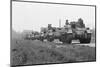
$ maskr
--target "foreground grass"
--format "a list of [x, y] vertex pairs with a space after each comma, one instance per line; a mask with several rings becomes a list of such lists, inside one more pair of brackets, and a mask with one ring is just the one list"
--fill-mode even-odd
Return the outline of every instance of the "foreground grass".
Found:
[[33, 64], [37, 64], [52, 63], [56, 63], [71, 62], [86, 61], [94, 61], [96, 60], [95, 53], [95, 47], [82, 46], [76, 45], [70, 45], [64, 44], [67, 46], [65, 47], [58, 47], [58, 49], [55, 45], [55, 43], [46, 42], [36, 41], [26, 40], [18, 39], [14, 39], [12, 40], [11, 49], [11, 64], [14, 65], [22, 65]]

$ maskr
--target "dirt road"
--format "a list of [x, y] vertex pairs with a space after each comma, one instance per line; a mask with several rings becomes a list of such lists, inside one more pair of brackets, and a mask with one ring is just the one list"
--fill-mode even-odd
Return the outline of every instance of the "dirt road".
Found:
[[95, 43], [86, 43], [82, 44], [77, 40], [78, 41], [73, 41], [72, 44], [78, 45], [82, 45], [91, 47], [95, 47]]
[[[73, 40], [72, 43], [72, 45], [81, 45], [85, 46], [94, 47], [96, 46], [95, 43], [86, 43], [82, 44], [77, 40]], [[53, 41], [56, 43], [62, 44], [63, 43], [57, 40]], [[57, 46], [60, 47], [64, 47], [66, 45], [59, 45], [61, 46]]]

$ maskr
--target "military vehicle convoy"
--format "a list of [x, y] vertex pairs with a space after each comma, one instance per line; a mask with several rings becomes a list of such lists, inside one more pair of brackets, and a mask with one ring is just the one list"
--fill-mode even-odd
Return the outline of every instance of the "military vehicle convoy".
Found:
[[74, 22], [76, 21], [73, 21], [69, 23], [67, 19], [66, 22], [64, 26], [65, 27], [52, 27], [51, 23], [50, 25], [49, 23], [47, 28], [41, 28], [41, 32], [40, 33], [36, 35], [37, 34], [32, 34], [35, 36], [33, 37], [29, 37], [29, 39], [33, 39], [33, 40], [37, 39], [43, 41], [46, 39], [46, 40], [51, 42], [55, 40], [53, 39], [60, 39], [58, 40], [64, 43], [69, 43], [69, 45], [72, 41], [73, 40], [79, 40], [81, 44], [82, 43], [90, 43], [91, 39], [91, 33], [92, 33], [90, 29], [85, 27], [85, 24], [84, 24], [82, 19], [80, 18], [79, 17], [78, 21]]

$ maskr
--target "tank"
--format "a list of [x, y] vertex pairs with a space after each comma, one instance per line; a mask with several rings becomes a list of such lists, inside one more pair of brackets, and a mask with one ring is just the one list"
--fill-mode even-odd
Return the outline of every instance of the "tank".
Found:
[[73, 40], [79, 40], [81, 44], [82, 43], [90, 43], [91, 39], [91, 33], [92, 33], [90, 29], [85, 27], [85, 24], [84, 24], [82, 19], [80, 18], [79, 17], [78, 21], [74, 22], [76, 21], [73, 21], [69, 23], [67, 19], [64, 26], [65, 27], [52, 27], [51, 23], [50, 25], [49, 23], [47, 28], [42, 28], [41, 31], [42, 35], [41, 35], [40, 39], [42, 42], [45, 38], [46, 39], [51, 42], [55, 39], [60, 39], [58, 40], [64, 43], [69, 43], [69, 45], [72, 41]]
[[73, 31], [72, 35], [73, 33], [73, 39], [79, 39], [80, 43], [90, 43], [91, 41], [91, 37], [92, 31], [89, 29], [91, 28], [85, 27], [85, 25], [82, 19], [80, 17], [77, 22], [70, 22], [71, 27]]
[[40, 38], [40, 33], [36, 31], [30, 33], [26, 33], [24, 39], [29, 40], [37, 40], [35, 39], [39, 40]]
[[60, 41], [64, 43], [69, 43], [69, 45], [72, 41], [73, 40], [79, 40], [81, 44], [82, 43], [90, 43], [91, 41], [91, 35], [92, 33], [90, 29], [86, 27], [85, 26], [84, 21], [83, 23], [83, 19], [79, 18], [78, 21], [75, 21], [69, 22], [67, 19], [64, 26], [62, 28], [60, 24], [59, 26], [61, 27], [52, 27], [52, 24], [48, 24], [48, 26], [47, 27], [43, 27], [41, 28], [41, 32], [32, 32], [31, 34], [27, 34], [25, 38], [26, 39], [33, 40], [37, 40], [35, 39], [42, 41], [44, 41], [46, 38], [46, 40], [51, 42], [55, 40], [53, 39], [58, 39]]

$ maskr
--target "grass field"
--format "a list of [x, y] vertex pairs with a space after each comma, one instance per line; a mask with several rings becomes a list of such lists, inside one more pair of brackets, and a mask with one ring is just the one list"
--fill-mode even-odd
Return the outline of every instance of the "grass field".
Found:
[[11, 64], [14, 65], [21, 65], [34, 64], [38, 64], [53, 63], [58, 63], [69, 62], [73, 62], [88, 61], [94, 61], [96, 60], [95, 51], [95, 47], [82, 46], [76, 45], [62, 44], [67, 46], [65, 47], [59, 47], [57, 48], [55, 43], [47, 42], [35, 41], [29, 40], [17, 39], [13, 38], [12, 40], [11, 47]]

